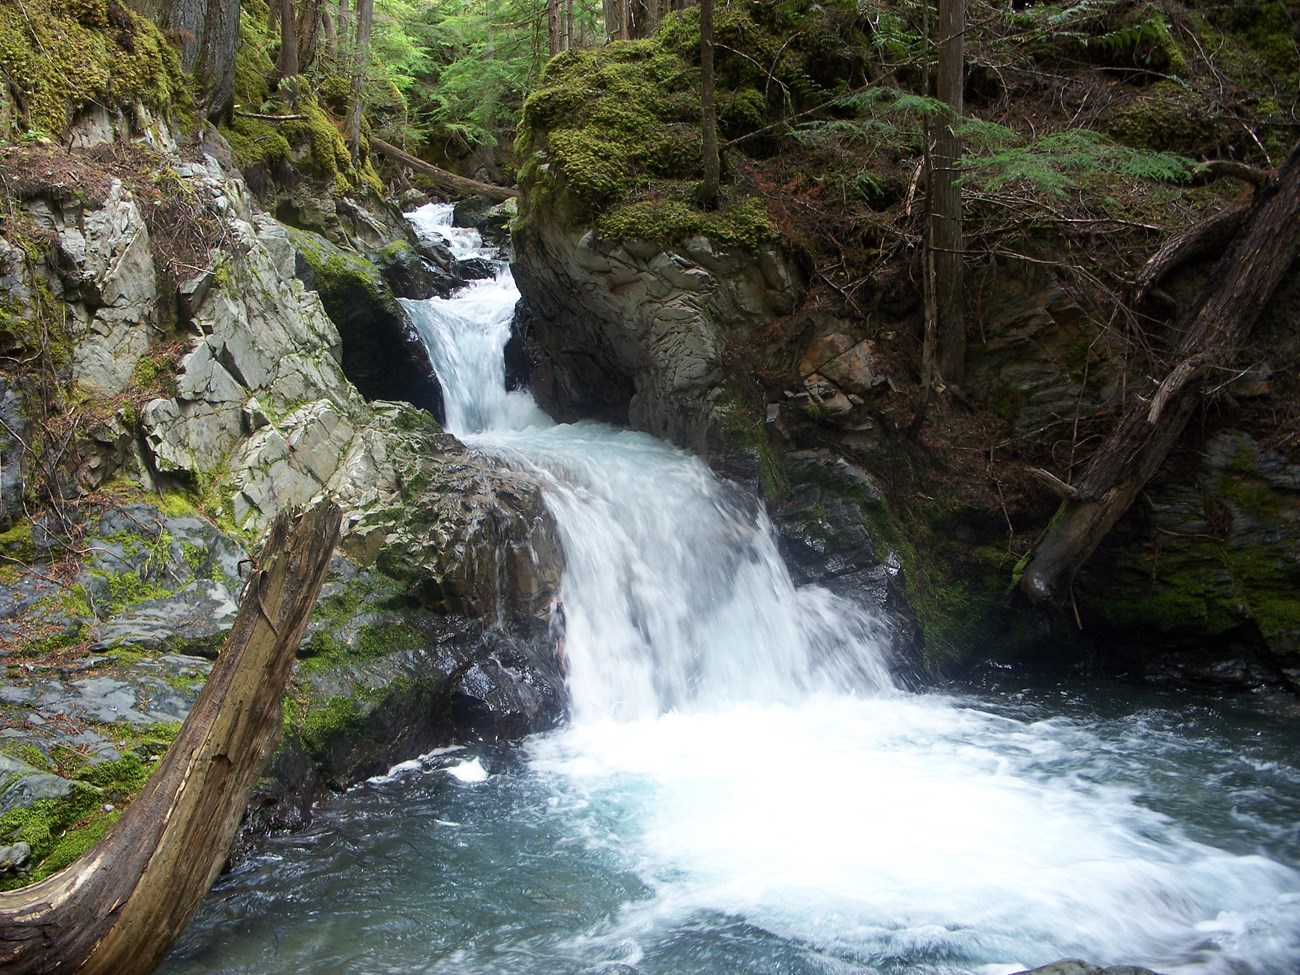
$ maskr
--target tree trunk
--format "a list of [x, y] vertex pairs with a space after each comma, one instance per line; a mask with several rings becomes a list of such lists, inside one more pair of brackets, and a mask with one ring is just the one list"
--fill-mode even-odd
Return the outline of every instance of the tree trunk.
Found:
[[553, 57], [562, 50], [561, 31], [561, 7], [560, 0], [547, 0], [547, 22], [549, 49], [549, 55]]
[[564, 5], [564, 24], [562, 50], [570, 50], [575, 46], [574, 29], [574, 11], [573, 0], [565, 0]]
[[350, 102], [346, 123], [347, 136], [353, 164], [359, 166], [360, 154], [362, 109], [369, 52], [369, 41], [373, 16], [373, 0], [356, 0], [356, 32]]
[[1076, 572], [1158, 469], [1202, 399], [1201, 395], [1211, 371], [1231, 368], [1253, 325], [1300, 251], [1300, 147], [1299, 143], [1263, 190], [1199, 296], [1193, 320], [1181, 332], [1175, 352], [1175, 366], [1149, 397], [1137, 401], [1094, 456], [1076, 486], [1078, 497], [1064, 502], [1037, 545], [1020, 581], [1021, 590], [1033, 601], [1041, 604], [1065, 595]]
[[297, 27], [297, 53], [299, 73], [307, 73], [315, 60], [321, 35], [325, 30], [325, 21], [327, 17], [322, 0], [302, 0], [299, 9], [299, 15]]
[[517, 190], [485, 183], [457, 175], [432, 165], [374, 136], [370, 140], [372, 147], [391, 159], [430, 177], [450, 192], [469, 195], [483, 195], [499, 202], [520, 195]]
[[293, 0], [275, 0], [279, 7], [279, 14], [281, 45], [276, 70], [277, 77], [281, 79], [294, 76], [299, 73], [297, 27]]
[[699, 203], [706, 209], [716, 209], [719, 203], [720, 181], [720, 160], [714, 99], [715, 94], [713, 20], [714, 0], [700, 0], [701, 80], [700, 94], [702, 118], [703, 176], [697, 195]]
[[27, 888], [0, 895], [0, 969], [9, 975], [74, 972], [80, 975], [147, 975], [155, 970], [175, 942], [221, 869], [254, 783], [275, 746], [282, 726], [282, 700], [298, 647], [339, 536], [341, 515], [335, 504], [324, 504], [303, 515], [283, 514], [276, 519], [262, 549], [264, 564], [250, 572], [236, 621], [204, 687], [175, 741], [139, 796], [98, 845], [71, 866]]
[[624, 28], [624, 22], [625, 0], [602, 0], [602, 6], [605, 31], [607, 40], [619, 40], [627, 38]]
[[965, 0], [939, 0], [937, 96], [948, 107], [938, 127], [932, 161], [931, 245], [934, 253], [935, 288], [938, 336], [938, 370], [944, 382], [959, 383], [963, 380], [966, 346], [963, 291], [964, 268], [961, 189], [957, 181], [957, 170], [962, 150], [961, 141], [954, 128], [963, 114]]
[[227, 121], [233, 108], [234, 92], [234, 57], [238, 40], [239, 0], [171, 0], [160, 19], [180, 42], [181, 63], [184, 69], [196, 75], [202, 85], [200, 99], [205, 117], [214, 122]]

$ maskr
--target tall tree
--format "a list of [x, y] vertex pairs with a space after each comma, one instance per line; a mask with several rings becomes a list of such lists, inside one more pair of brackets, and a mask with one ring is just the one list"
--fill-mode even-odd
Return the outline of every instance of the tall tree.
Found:
[[238, 41], [239, 17], [239, 0], [167, 0], [161, 20], [180, 41], [182, 66], [197, 76], [202, 87], [201, 102], [205, 117], [216, 123], [230, 118], [234, 103], [235, 53]]
[[275, 0], [278, 6], [281, 43], [276, 69], [277, 76], [281, 79], [299, 75], [297, 23], [295, 13], [294, 0]]
[[937, 128], [931, 163], [930, 245], [932, 250], [937, 334], [937, 369], [947, 383], [960, 383], [964, 377], [966, 342], [963, 287], [964, 255], [961, 190], [957, 180], [957, 168], [963, 149], [957, 128], [964, 111], [964, 60], [965, 0], [938, 0], [938, 57], [937, 96], [946, 108]]
[[561, 4], [560, 0], [547, 0], [547, 24], [549, 47], [549, 53], [553, 57], [563, 49], [562, 38]]
[[348, 142], [354, 166], [360, 162], [361, 126], [363, 99], [369, 55], [369, 46], [373, 17], [373, 0], [356, 0], [356, 36], [354, 46], [353, 70], [351, 82], [350, 101], [346, 124]]
[[714, 0], [700, 0], [700, 32], [701, 82], [700, 93], [702, 120], [703, 166], [703, 179], [699, 187], [697, 197], [701, 205], [708, 209], [717, 208], [720, 188], [720, 157], [718, 143], [715, 103], [714, 48], [713, 25]]

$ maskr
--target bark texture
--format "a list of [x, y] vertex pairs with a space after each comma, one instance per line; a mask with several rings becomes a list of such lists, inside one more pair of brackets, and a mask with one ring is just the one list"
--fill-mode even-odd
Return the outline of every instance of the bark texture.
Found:
[[135, 802], [98, 845], [73, 865], [28, 888], [0, 895], [0, 969], [9, 975], [76, 973], [83, 975], [147, 975], [155, 970], [175, 942], [220, 871], [252, 787], [278, 741], [282, 720], [282, 699], [298, 647], [339, 535], [342, 514], [329, 502], [301, 516], [287, 511], [276, 519], [261, 552], [261, 564], [249, 574], [236, 621], [207, 682], [175, 741]]
[[957, 166], [962, 153], [961, 141], [955, 129], [964, 112], [964, 60], [965, 0], [939, 0], [937, 95], [948, 107], [938, 127], [932, 161], [931, 243], [933, 248], [938, 339], [937, 369], [945, 382], [960, 383], [964, 377], [966, 342], [963, 289], [964, 255], [961, 190], [957, 180]]
[[1193, 317], [1177, 338], [1172, 368], [1148, 397], [1138, 398], [1094, 457], [1075, 487], [1078, 496], [1063, 503], [1039, 542], [1020, 580], [1021, 591], [1037, 604], [1064, 597], [1075, 574], [1157, 470], [1201, 402], [1208, 379], [1216, 374], [1226, 377], [1258, 317], [1300, 252], [1300, 143], [1261, 192], [1198, 299]]

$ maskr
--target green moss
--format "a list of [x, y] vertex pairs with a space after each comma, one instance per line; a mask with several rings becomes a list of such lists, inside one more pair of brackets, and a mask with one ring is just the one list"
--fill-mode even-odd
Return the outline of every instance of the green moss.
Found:
[[24, 842], [30, 845], [32, 868], [28, 874], [0, 876], [0, 889], [12, 889], [40, 880], [71, 863], [97, 843], [143, 786], [179, 725], [157, 725], [143, 730], [122, 732], [113, 725], [123, 747], [134, 747], [115, 761], [86, 764], [83, 757], [74, 753], [64, 757], [76, 770], [59, 769], [74, 775], [72, 792], [63, 798], [38, 800], [30, 806], [12, 809], [0, 816], [0, 844]]
[[51, 760], [33, 743], [26, 741], [18, 741], [11, 739], [2, 739], [0, 743], [0, 752], [17, 759], [38, 770], [48, 770], [52, 764]]
[[[521, 227], [536, 215], [577, 223], [594, 223], [600, 236], [612, 239], [637, 238], [663, 244], [702, 234], [734, 247], [753, 249], [776, 236], [764, 203], [757, 197], [745, 199], [733, 190], [724, 193], [719, 210], [703, 212], [692, 203], [703, 165], [698, 104], [698, 13], [688, 11], [669, 17], [653, 38], [566, 52], [549, 62], [540, 87], [525, 101], [516, 148], [525, 161], [519, 176], [524, 195], [519, 210]], [[728, 132], [752, 131], [772, 118], [760, 86], [778, 85], [787, 68], [777, 55], [784, 43], [737, 7], [718, 13], [728, 39], [720, 55], [719, 88], [721, 117]], [[778, 80], [752, 67], [756, 53], [771, 53]]]
[[937, 671], [971, 659], [974, 654], [995, 653], [1002, 645], [1014, 642], [1015, 634], [1005, 631], [998, 613], [1005, 602], [1008, 576], [1015, 560], [1004, 548], [989, 545], [973, 546], [947, 544], [950, 532], [943, 529], [950, 516], [938, 510], [923, 509], [900, 516], [884, 503], [864, 504], [865, 521], [873, 537], [886, 545], [893, 552], [901, 566], [904, 592], [922, 630], [926, 666]]
[[288, 227], [290, 238], [313, 275], [314, 283], [329, 311], [331, 295], [345, 295], [348, 291], [359, 290], [364, 293], [369, 301], [386, 309], [394, 306], [394, 298], [376, 266], [372, 262], [357, 254], [345, 251], [316, 234]]
[[741, 397], [733, 396], [719, 403], [715, 410], [721, 421], [720, 425], [724, 441], [724, 450], [750, 455], [757, 461], [760, 488], [764, 497], [771, 503], [780, 503], [790, 496], [790, 478], [782, 458], [770, 440], [763, 414], [759, 408], [747, 406]]
[[357, 729], [366, 716], [366, 711], [355, 697], [337, 696], [327, 700], [323, 705], [310, 709], [299, 723], [295, 723], [293, 731], [312, 755], [320, 755], [329, 743], [340, 736]]
[[[724, 245], [755, 251], [764, 243], [779, 239], [763, 203], [755, 197], [715, 211], [701, 211], [693, 207], [684, 199], [661, 199], [640, 201], [616, 207], [596, 220], [598, 236], [613, 240], [638, 239], [665, 244], [695, 236], [703, 236]], [[689, 187], [680, 184], [676, 189], [684, 197], [689, 195]]]
[[1228, 137], [1226, 127], [1231, 124], [1219, 108], [1200, 97], [1185, 86], [1173, 81], [1161, 81], [1149, 87], [1130, 102], [1107, 116], [1102, 127], [1103, 131], [1121, 144], [1137, 149], [1191, 155], [1204, 155], [1205, 147], [1218, 145]]
[[33, 540], [33, 522], [28, 518], [23, 518], [6, 531], [0, 534], [0, 552], [9, 558], [28, 563], [35, 556], [35, 548]]
[[191, 97], [175, 52], [156, 26], [114, 0], [61, 0], [55, 3], [0, 4], [0, 68], [18, 96], [18, 128], [60, 134], [82, 108], [96, 104], [114, 107], [139, 101], [164, 114], [191, 106]]

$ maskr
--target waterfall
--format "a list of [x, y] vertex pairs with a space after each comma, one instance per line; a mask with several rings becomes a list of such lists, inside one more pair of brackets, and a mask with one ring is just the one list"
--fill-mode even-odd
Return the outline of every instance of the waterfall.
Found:
[[[777, 551], [774, 531], [760, 503], [718, 480], [700, 461], [649, 436], [593, 423], [555, 424], [524, 391], [505, 391], [503, 353], [517, 296], [508, 268], [502, 267], [494, 280], [477, 282], [451, 299], [405, 303], [428, 348], [444, 391], [448, 431], [541, 481], [567, 556], [561, 591], [573, 718], [648, 718], [668, 711], [715, 708], [727, 702], [780, 702], [814, 692], [853, 689], [879, 694], [892, 688], [880, 628], [864, 610], [818, 587], [796, 588]], [[440, 224], [418, 223], [424, 232], [440, 232]]]

